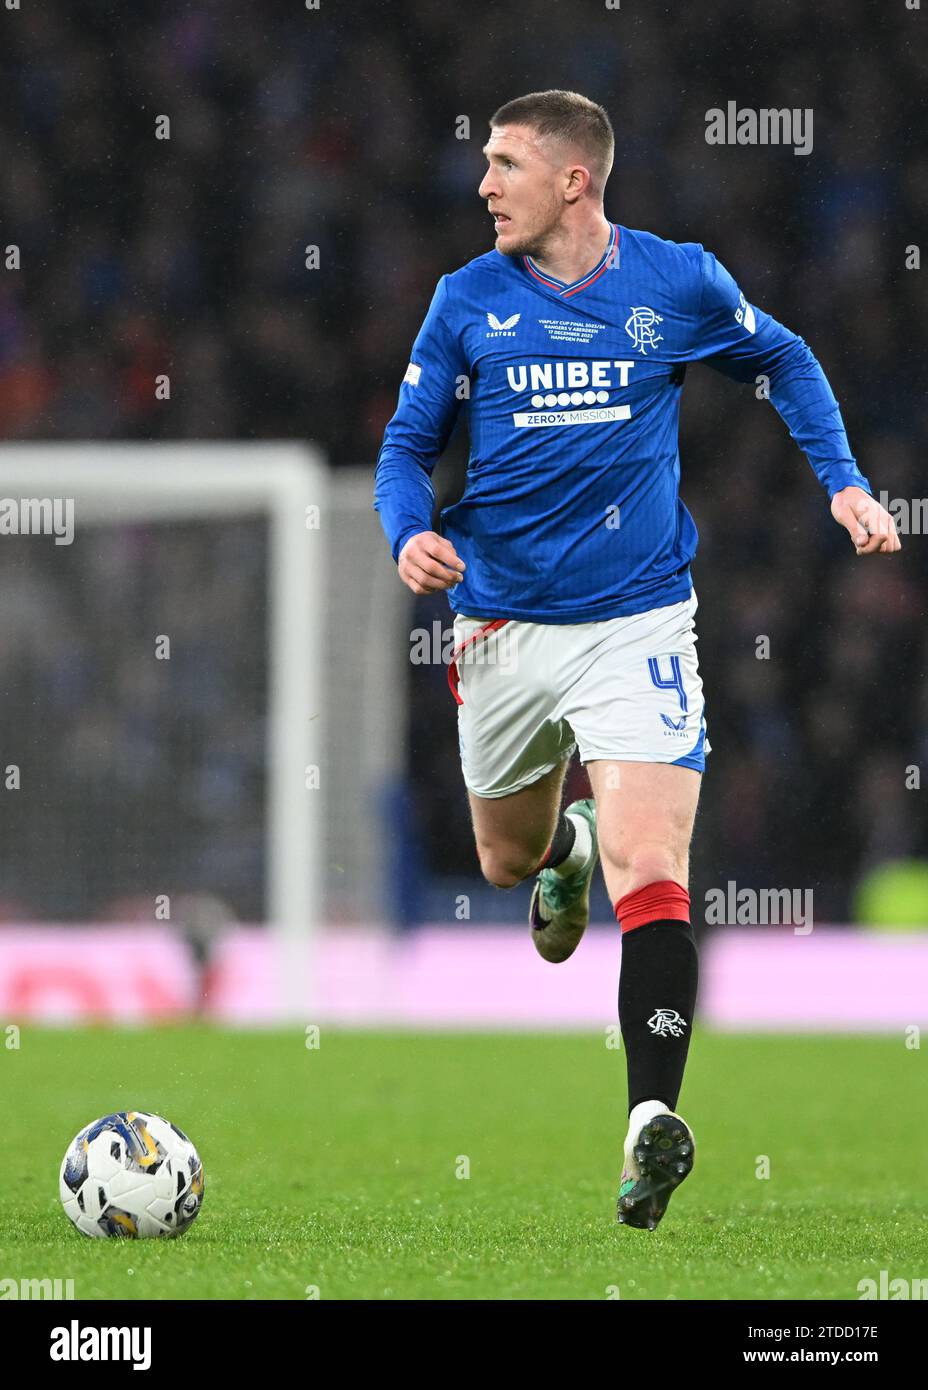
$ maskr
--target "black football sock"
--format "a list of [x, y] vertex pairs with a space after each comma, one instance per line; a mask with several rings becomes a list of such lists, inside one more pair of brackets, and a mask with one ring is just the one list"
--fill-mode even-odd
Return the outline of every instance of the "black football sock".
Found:
[[571, 853], [576, 839], [576, 828], [572, 821], [562, 811], [559, 816], [556, 828], [547, 854], [541, 867], [553, 868], [563, 863]]
[[683, 1080], [697, 992], [698, 954], [690, 923], [678, 920], [656, 920], [623, 932], [619, 995], [619, 1016], [627, 1063], [629, 1112], [644, 1099], [662, 1100], [670, 1110], [675, 1110]]

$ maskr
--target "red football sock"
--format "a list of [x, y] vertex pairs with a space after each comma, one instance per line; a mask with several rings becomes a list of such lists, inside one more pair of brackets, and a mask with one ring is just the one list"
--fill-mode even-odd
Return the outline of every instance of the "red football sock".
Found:
[[654, 921], [675, 921], [690, 922], [690, 897], [687, 890], [674, 881], [666, 880], [649, 884], [624, 895], [614, 906], [615, 915], [623, 933]]

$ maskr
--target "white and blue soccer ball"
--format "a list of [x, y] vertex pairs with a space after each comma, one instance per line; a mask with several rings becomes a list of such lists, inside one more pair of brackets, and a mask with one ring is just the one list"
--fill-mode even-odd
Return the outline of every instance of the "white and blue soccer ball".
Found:
[[174, 1237], [187, 1229], [199, 1213], [204, 1193], [203, 1167], [194, 1145], [182, 1131], [160, 1116], [146, 1112], [128, 1111], [109, 1114], [81, 1130], [68, 1148], [61, 1165], [59, 1189], [64, 1210], [78, 1231], [89, 1237]]

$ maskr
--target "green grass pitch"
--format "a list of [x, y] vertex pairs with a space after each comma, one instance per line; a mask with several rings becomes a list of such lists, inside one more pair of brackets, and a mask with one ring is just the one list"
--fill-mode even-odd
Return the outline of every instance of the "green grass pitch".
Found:
[[[928, 1272], [925, 1142], [928, 1101], [924, 1055], [897, 1038], [695, 1035], [681, 1106], [697, 1137], [696, 1166], [654, 1234], [619, 1227], [613, 1218], [624, 1126], [624, 1054], [607, 1048], [603, 1036], [568, 1034], [389, 1034], [322, 1030], [319, 1049], [306, 1049], [303, 1031], [226, 1032], [201, 1025], [138, 1031], [22, 1029], [20, 1050], [0, 1049], [0, 1278], [72, 1278], [77, 1298], [306, 1299], [316, 1289], [321, 1299], [856, 1299], [864, 1277], [921, 1278]], [[170, 1117], [198, 1144], [206, 1174], [205, 1206], [191, 1231], [176, 1241], [91, 1241], [71, 1229], [56, 1195], [60, 1159], [79, 1127], [121, 1107], [152, 1110]], [[769, 1159], [769, 1179], [756, 1176], [763, 1155]]]

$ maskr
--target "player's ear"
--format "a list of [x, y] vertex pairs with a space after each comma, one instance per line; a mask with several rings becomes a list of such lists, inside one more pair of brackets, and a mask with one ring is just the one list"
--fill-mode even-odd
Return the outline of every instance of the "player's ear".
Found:
[[590, 172], [584, 165], [573, 165], [568, 167], [566, 171], [567, 177], [565, 188], [565, 198], [571, 203], [575, 203], [588, 189], [592, 181]]

